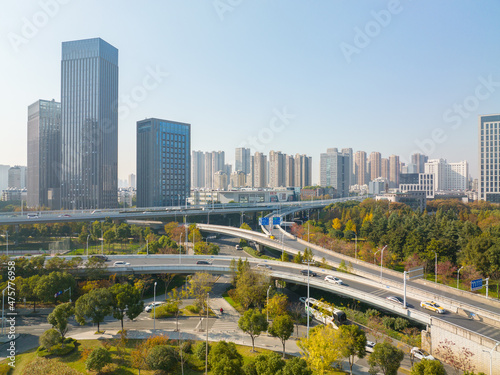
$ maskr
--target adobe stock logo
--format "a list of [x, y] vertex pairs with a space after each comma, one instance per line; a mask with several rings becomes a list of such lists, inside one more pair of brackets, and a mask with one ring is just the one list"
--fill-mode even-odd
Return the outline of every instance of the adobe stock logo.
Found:
[[248, 147], [252, 148], [256, 151], [263, 152], [265, 145], [271, 143], [274, 139], [276, 134], [283, 132], [288, 125], [292, 122], [290, 120], [294, 119], [297, 115], [286, 112], [288, 108], [284, 107], [281, 111], [275, 108], [273, 111], [274, 115], [271, 119], [268, 127], [265, 127], [259, 130], [257, 136], [252, 136], [248, 137], [246, 141], [242, 142], [238, 147]]
[[21, 20], [22, 22], [20, 33], [9, 32], [7, 36], [10, 43], [15, 52], [19, 52], [21, 46], [28, 44], [40, 31], [42, 29], [47, 26], [50, 20], [56, 17], [59, 13], [62, 5], [68, 4], [71, 0], [42, 0], [38, 2], [40, 9], [33, 14], [30, 18], [24, 16]]
[[214, 0], [212, 4], [221, 21], [224, 21], [225, 14], [229, 12], [232, 13], [236, 7], [238, 7], [244, 1], [242, 0]]
[[373, 39], [377, 37], [382, 31], [385, 28], [390, 24], [394, 16], [402, 12], [403, 8], [399, 0], [390, 0], [387, 4], [387, 9], [383, 9], [377, 12], [372, 10], [370, 13], [373, 18], [365, 24], [364, 28], [354, 27], [355, 36], [354, 34], [353, 44], [343, 42], [340, 44], [340, 48], [348, 64], [352, 62], [352, 55], [355, 54], [359, 55], [363, 49], [370, 45]]

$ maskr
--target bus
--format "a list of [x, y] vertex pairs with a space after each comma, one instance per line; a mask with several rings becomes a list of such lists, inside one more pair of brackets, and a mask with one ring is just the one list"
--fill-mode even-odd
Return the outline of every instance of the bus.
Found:
[[339, 326], [346, 323], [347, 319], [345, 312], [341, 310], [335, 308], [321, 301], [317, 300], [313, 298], [305, 298], [305, 307], [306, 313], [313, 317], [317, 320], [321, 322], [326, 325], [330, 325], [337, 330]]

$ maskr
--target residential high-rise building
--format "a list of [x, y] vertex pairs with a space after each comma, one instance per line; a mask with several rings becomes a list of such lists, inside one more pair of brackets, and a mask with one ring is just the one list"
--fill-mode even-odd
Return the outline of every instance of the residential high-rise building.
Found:
[[197, 189], [205, 187], [205, 156], [204, 152], [200, 151], [192, 151], [192, 156], [191, 161], [192, 159], [191, 178], [191, 186], [193, 189]]
[[26, 167], [24, 166], [14, 166], [9, 169], [8, 174], [9, 188], [20, 189], [26, 189]]
[[367, 184], [366, 177], [367, 173], [367, 169], [366, 167], [367, 161], [366, 152], [362, 151], [358, 151], [355, 153], [354, 160], [354, 164], [356, 183], [361, 186]]
[[[428, 156], [418, 153], [416, 153], [411, 156], [411, 163], [415, 165], [416, 165], [416, 171], [415, 173], [424, 173], [425, 169], [425, 164], [428, 160]], [[407, 172], [409, 173], [413, 173], [414, 172]]]
[[342, 147], [341, 152], [343, 155], [347, 155], [349, 156], [350, 168], [351, 173], [350, 177], [349, 182], [351, 185], [355, 184], [354, 179], [355, 181], [354, 159], [353, 152], [352, 148], [343, 148]]
[[154, 207], [184, 204], [190, 193], [190, 163], [191, 124], [152, 118], [137, 122], [137, 207]]
[[370, 155], [370, 180], [375, 180], [376, 178], [381, 177], [381, 154], [378, 152], [372, 152]]
[[214, 183], [214, 189], [217, 190], [227, 190], [228, 186], [228, 177], [225, 171], [220, 170], [214, 173], [214, 179], [213, 177]]
[[246, 186], [246, 179], [247, 175], [242, 171], [238, 171], [233, 172], [230, 177], [230, 184], [232, 188], [242, 188]]
[[213, 175], [216, 171], [213, 170], [213, 162], [212, 164], [213, 157], [213, 153], [211, 152], [205, 152], [204, 155], [204, 187], [208, 189], [213, 189]]
[[449, 163], [444, 159], [432, 159], [425, 163], [425, 174], [434, 174], [434, 187], [435, 191], [444, 191], [459, 190], [464, 191], [468, 189], [468, 174], [469, 174], [467, 161], [463, 161], [455, 163]]
[[62, 142], [61, 201], [62, 207], [68, 209], [112, 208], [117, 207], [118, 157], [118, 114], [117, 110], [118, 96], [118, 49], [99, 38], [66, 42], [62, 43], [61, 86], [61, 132]]
[[399, 186], [399, 182], [400, 166], [399, 156], [395, 155], [391, 155], [389, 158], [389, 168], [390, 172], [389, 179], [389, 187], [393, 188], [397, 188]]
[[294, 174], [295, 172], [294, 181], [294, 186], [297, 187], [303, 188], [303, 187], [312, 185], [312, 158], [305, 155], [296, 154], [294, 160]]
[[294, 178], [295, 174], [294, 169], [294, 159], [293, 155], [286, 155], [285, 160], [285, 186], [288, 187], [293, 187], [294, 185]]
[[6, 190], [8, 187], [8, 172], [10, 168], [10, 166], [8, 165], [0, 165], [0, 193], [2, 190]]
[[388, 182], [390, 175], [389, 158], [381, 158], [381, 177], [387, 180]]
[[255, 188], [262, 188], [267, 187], [267, 156], [259, 152], [256, 152], [253, 158], [254, 165], [253, 168], [253, 183]]
[[[28, 207], [47, 207], [53, 209], [60, 209], [60, 183], [61, 161], [61, 103], [44, 100], [39, 100], [28, 107], [28, 120], [27, 131], [28, 135], [27, 160], [27, 203]], [[51, 197], [49, 202], [49, 190]]]
[[273, 151], [269, 151], [269, 186], [273, 188], [282, 187], [286, 186], [286, 154], [279, 152]]
[[328, 149], [326, 153], [320, 153], [320, 185], [323, 187], [328, 187], [330, 186], [336, 189], [337, 197], [348, 197], [349, 195], [350, 178], [352, 173], [349, 153], [340, 153], [334, 150], [337, 149]]
[[128, 187], [134, 189], [136, 189], [136, 175], [132, 173], [128, 175]]
[[500, 184], [499, 180], [500, 168], [500, 158], [498, 158], [498, 148], [500, 148], [500, 114], [494, 114], [492, 115], [484, 115], [479, 117], [479, 125], [478, 129], [479, 135], [479, 166], [478, 195], [479, 199], [497, 203], [500, 203]]
[[247, 174], [251, 173], [250, 164], [251, 155], [250, 154], [250, 148], [236, 148], [235, 151], [235, 171], [242, 171], [246, 174]]

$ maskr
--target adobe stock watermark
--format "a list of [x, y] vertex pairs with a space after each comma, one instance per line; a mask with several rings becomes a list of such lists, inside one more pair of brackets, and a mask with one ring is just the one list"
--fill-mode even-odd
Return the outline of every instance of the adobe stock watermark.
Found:
[[143, 78], [140, 84], [134, 87], [128, 94], [124, 94], [119, 97], [117, 105], [119, 119], [123, 119], [129, 116], [132, 110], [138, 107], [139, 104], [145, 101], [148, 97], [150, 92], [158, 88], [163, 81], [170, 75], [168, 72], [164, 71], [162, 67], [157, 65], [153, 68], [149, 66], [146, 69], [146, 74]]
[[212, 4], [218, 16], [221, 21], [224, 21], [225, 15], [227, 12], [232, 13], [235, 9], [237, 7], [244, 1], [242, 0], [214, 0]]
[[251, 136], [238, 147], [249, 147], [253, 149], [258, 152], [264, 152], [264, 146], [270, 143], [274, 140], [276, 134], [283, 132], [290, 124], [292, 120], [296, 118], [296, 115], [288, 112], [286, 107], [283, 107], [283, 110], [273, 109], [273, 113], [274, 115], [269, 122], [269, 125], [259, 130], [256, 136]]
[[[478, 83], [472, 94], [464, 98], [462, 101], [453, 103], [450, 108], [446, 109], [443, 113], [442, 118], [445, 123], [449, 125], [452, 130], [458, 130], [462, 125], [464, 120], [468, 118], [479, 109], [480, 103], [490, 98], [500, 87], [500, 81], [495, 81], [491, 74], [486, 79], [482, 76], [478, 77]], [[448, 135], [449, 129], [437, 127], [432, 130], [430, 136], [421, 140], [416, 138], [415, 143], [418, 149], [409, 154], [422, 153], [430, 156], [435, 152], [437, 145], [445, 143], [448, 139]]]
[[355, 27], [354, 30], [355, 33], [352, 45], [343, 41], [339, 46], [348, 64], [352, 62], [352, 57], [354, 54], [359, 55], [363, 49], [370, 45], [373, 39], [377, 37], [382, 31], [385, 28], [390, 24], [394, 16], [402, 12], [403, 8], [400, 0], [390, 0], [387, 4], [387, 9], [384, 9], [377, 11], [372, 10], [370, 13], [373, 18], [367, 22], [363, 28]]
[[8, 32], [7, 37], [13, 49], [16, 53], [19, 52], [21, 47], [29, 43], [33, 38], [37, 36], [41, 29], [46, 27], [51, 19], [55, 18], [59, 13], [62, 6], [66, 5], [72, 1], [70, 0], [41, 0], [38, 2], [39, 8], [31, 17], [24, 17], [20, 20], [22, 24], [19, 33], [13, 32]]

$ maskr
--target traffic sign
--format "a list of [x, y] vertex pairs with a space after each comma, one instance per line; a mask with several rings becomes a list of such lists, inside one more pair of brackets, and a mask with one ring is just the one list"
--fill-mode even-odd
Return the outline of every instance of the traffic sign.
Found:
[[281, 225], [282, 219], [281, 217], [273, 217], [273, 225]]
[[415, 268], [411, 268], [408, 272], [408, 279], [410, 280], [418, 278], [422, 278], [424, 274], [424, 267], [413, 267]]
[[262, 217], [264, 218], [259, 218], [259, 225], [269, 225], [269, 218], [267, 217]]
[[471, 291], [473, 291], [477, 290], [482, 289], [483, 284], [483, 280], [482, 278], [480, 279], [472, 280], [471, 283]]

